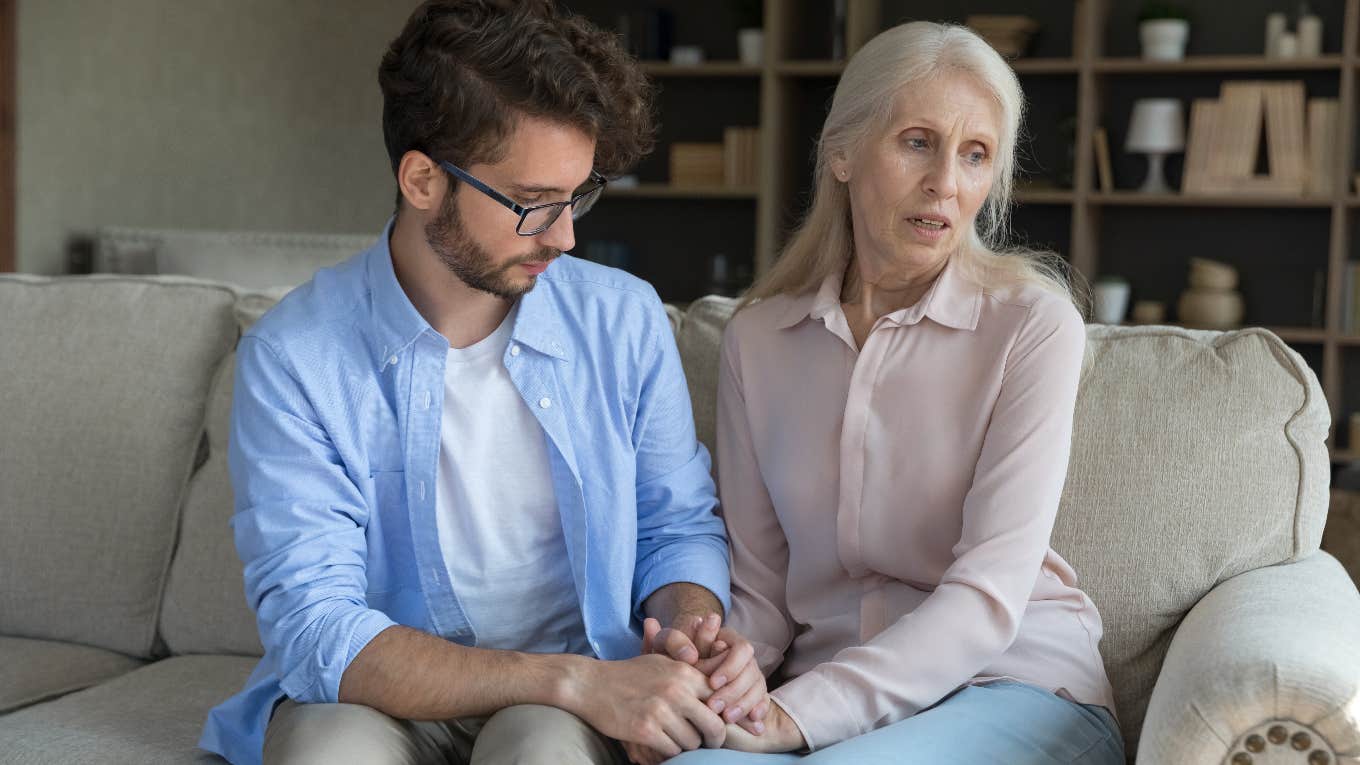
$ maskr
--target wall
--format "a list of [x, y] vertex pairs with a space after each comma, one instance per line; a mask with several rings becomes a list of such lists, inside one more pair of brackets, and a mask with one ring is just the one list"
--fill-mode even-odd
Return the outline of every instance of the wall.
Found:
[[18, 0], [18, 270], [54, 274], [63, 270], [67, 237], [104, 225], [356, 233], [377, 233], [391, 211], [394, 189], [381, 137], [381, 99], [376, 80], [377, 62], [416, 2], [408, 0]]

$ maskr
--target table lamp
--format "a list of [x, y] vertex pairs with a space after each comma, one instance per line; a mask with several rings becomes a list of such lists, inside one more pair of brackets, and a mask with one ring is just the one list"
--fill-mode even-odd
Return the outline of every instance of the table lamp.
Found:
[[1140, 99], [1134, 103], [1125, 148], [1129, 152], [1149, 154], [1147, 179], [1139, 191], [1143, 193], [1167, 193], [1171, 191], [1165, 181], [1163, 173], [1163, 160], [1167, 154], [1183, 151], [1185, 144], [1185, 129], [1183, 108], [1180, 99]]

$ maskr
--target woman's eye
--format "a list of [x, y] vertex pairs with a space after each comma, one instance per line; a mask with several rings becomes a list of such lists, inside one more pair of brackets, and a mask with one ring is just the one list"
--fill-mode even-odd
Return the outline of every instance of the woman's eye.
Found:
[[928, 148], [928, 142], [926, 139], [918, 138], [908, 138], [907, 143], [908, 147], [914, 150], [924, 150]]
[[985, 152], [979, 151], [975, 151], [967, 154], [966, 156], [969, 163], [973, 165], [980, 165], [985, 161], [986, 157]]

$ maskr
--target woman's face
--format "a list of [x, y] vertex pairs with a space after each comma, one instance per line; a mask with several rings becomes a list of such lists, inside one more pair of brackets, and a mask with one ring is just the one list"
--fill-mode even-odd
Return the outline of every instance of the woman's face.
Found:
[[963, 244], [992, 185], [996, 152], [1001, 131], [1000, 106], [974, 78], [961, 74], [945, 74], [901, 89], [895, 98], [893, 112], [884, 129], [869, 136], [853, 157], [834, 158], [831, 169], [849, 186], [857, 260], [862, 276], [872, 283], [893, 283], [894, 277], [910, 279], [939, 266]]

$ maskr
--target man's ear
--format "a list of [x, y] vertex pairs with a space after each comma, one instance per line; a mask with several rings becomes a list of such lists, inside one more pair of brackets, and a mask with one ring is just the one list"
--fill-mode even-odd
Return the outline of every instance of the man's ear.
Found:
[[429, 211], [438, 209], [448, 186], [446, 174], [431, 158], [421, 152], [412, 150], [404, 154], [397, 168], [397, 182], [401, 193], [409, 206], [422, 211]]

